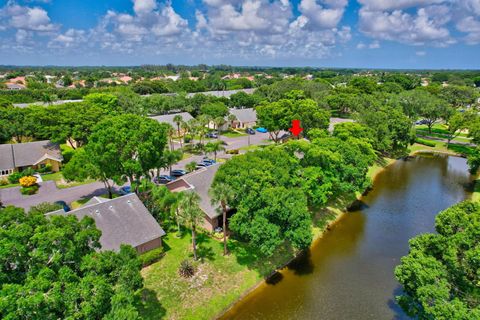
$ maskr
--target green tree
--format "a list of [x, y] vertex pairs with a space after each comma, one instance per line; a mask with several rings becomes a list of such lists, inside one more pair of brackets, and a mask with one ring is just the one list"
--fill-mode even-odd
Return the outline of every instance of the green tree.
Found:
[[175, 115], [173, 119], [173, 121], [177, 126], [177, 135], [180, 141], [180, 145], [182, 148], [182, 137], [180, 131], [181, 124], [183, 123], [183, 119], [181, 115]]
[[213, 184], [209, 191], [211, 198], [212, 205], [219, 204], [222, 213], [223, 219], [223, 231], [224, 251], [224, 255], [228, 255], [227, 242], [227, 217], [228, 207], [232, 200], [234, 196], [233, 191], [231, 187], [223, 183]]
[[[47, 217], [41, 212], [31, 212], [27, 214], [21, 209], [13, 207], [0, 209], [0, 223], [2, 227], [0, 234], [0, 281], [2, 285], [0, 289], [0, 318], [5, 319], [98, 319], [107, 318], [116, 312], [118, 306], [116, 302], [121, 296], [130, 296], [121, 307], [125, 310], [130, 310], [130, 316], [138, 315], [135, 307], [138, 290], [144, 286], [140, 272], [141, 266], [135, 250], [129, 246], [122, 246], [118, 253], [110, 251], [98, 252], [101, 232], [95, 228], [94, 220], [86, 216], [79, 222], [74, 215], [64, 215]], [[130, 317], [131, 320], [139, 317]]]
[[201, 106], [200, 110], [202, 114], [210, 116], [212, 118], [225, 117], [228, 113], [228, 108], [224, 103], [220, 102], [211, 102], [213, 103], [208, 103]]
[[410, 253], [401, 259], [401, 264], [395, 270], [396, 277], [403, 287], [404, 293], [397, 298], [400, 305], [411, 317], [422, 319], [480, 319], [480, 297], [478, 284], [480, 280], [479, 265], [480, 258], [479, 235], [478, 231], [480, 226], [480, 204], [471, 202], [462, 202], [440, 213], [436, 218], [436, 234], [423, 234], [410, 240]]
[[197, 254], [196, 235], [196, 231], [198, 226], [202, 221], [204, 215], [203, 211], [199, 208], [200, 198], [197, 193], [193, 192], [187, 192], [182, 198], [179, 203], [180, 213], [179, 217], [182, 224], [191, 229], [192, 235], [192, 244], [194, 259], [198, 260]]
[[221, 141], [216, 141], [214, 142], [208, 142], [205, 146], [205, 148], [206, 152], [215, 154], [214, 155], [214, 159], [216, 162], [217, 158], [217, 153], [225, 149], [223, 146]]
[[197, 163], [194, 161], [187, 163], [185, 167], [187, 171], [187, 172], [191, 172], [195, 171], [197, 167]]
[[147, 176], [150, 170], [162, 167], [163, 155], [167, 142], [166, 140], [167, 130], [166, 126], [161, 124], [154, 120], [134, 115], [126, 114], [107, 118], [100, 122], [94, 129], [85, 148], [86, 153], [94, 167], [98, 169], [105, 178], [113, 180], [118, 183], [126, 178], [133, 185], [138, 186], [140, 181], [143, 176]]

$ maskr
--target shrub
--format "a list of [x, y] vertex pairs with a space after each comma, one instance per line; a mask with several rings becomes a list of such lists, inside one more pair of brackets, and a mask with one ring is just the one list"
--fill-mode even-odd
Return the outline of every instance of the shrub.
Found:
[[227, 154], [232, 154], [236, 155], [239, 154], [239, 150], [237, 149], [234, 149], [226, 151]]
[[4, 186], [9, 184], [9, 181], [6, 179], [0, 179], [0, 186]]
[[179, 274], [183, 277], [188, 278], [193, 276], [195, 272], [195, 268], [193, 264], [190, 260], [186, 259], [182, 261], [179, 268]]
[[164, 252], [163, 247], [161, 247], [149, 251], [142, 254], [139, 257], [143, 267], [149, 266], [150, 265], [158, 261], [164, 256]]
[[36, 193], [38, 191], [39, 187], [38, 185], [33, 185], [29, 187], [22, 187], [20, 190], [20, 192], [24, 195], [32, 195]]
[[37, 181], [37, 178], [32, 176], [25, 176], [19, 179], [19, 181], [21, 186], [25, 188], [28, 187], [32, 187], [30, 186], [36, 185]]
[[190, 143], [192, 141], [193, 137], [190, 135], [185, 135], [184, 138], [184, 143]]
[[61, 204], [55, 203], [44, 202], [30, 208], [29, 213], [35, 213], [44, 214], [58, 210], [63, 209], [63, 207]]
[[416, 138], [416, 143], [424, 145], [430, 147], [436, 147], [436, 143], [432, 141], [420, 138]]
[[45, 173], [52, 172], [52, 166], [51, 164], [47, 164], [42, 168], [38, 169], [38, 172], [41, 173]]
[[8, 176], [8, 180], [11, 184], [15, 184], [19, 182], [19, 179], [23, 177], [22, 173], [18, 172], [14, 172]]

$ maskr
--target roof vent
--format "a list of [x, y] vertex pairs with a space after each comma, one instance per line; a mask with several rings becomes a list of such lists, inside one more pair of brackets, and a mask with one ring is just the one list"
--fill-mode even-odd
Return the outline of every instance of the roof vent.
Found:
[[131, 204], [131, 200], [127, 200], [127, 203], [130, 204]]
[[94, 213], [99, 214], [100, 213], [98, 209], [94, 211], [96, 212]]
[[109, 207], [110, 210], [113, 210], [113, 206], [111, 204]]

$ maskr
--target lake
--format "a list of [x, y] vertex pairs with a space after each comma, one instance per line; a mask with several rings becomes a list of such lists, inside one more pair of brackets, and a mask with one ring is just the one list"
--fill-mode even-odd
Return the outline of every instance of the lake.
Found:
[[395, 302], [395, 295], [401, 293], [401, 288], [394, 277], [394, 268], [400, 263], [400, 258], [408, 253], [408, 240], [416, 235], [427, 232], [433, 232], [435, 216], [441, 211], [471, 196], [468, 188], [474, 178], [469, 175], [466, 160], [462, 158], [442, 155], [423, 155], [397, 161], [378, 174], [373, 183], [373, 189], [361, 198], [360, 210], [346, 213], [326, 234], [313, 245], [311, 249], [277, 274], [273, 279], [262, 284], [234, 306], [220, 319], [276, 319], [408, 319]]

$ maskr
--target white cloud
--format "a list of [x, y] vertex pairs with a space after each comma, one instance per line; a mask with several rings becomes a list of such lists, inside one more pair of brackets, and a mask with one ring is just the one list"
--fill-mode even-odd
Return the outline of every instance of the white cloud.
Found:
[[416, 53], [416, 55], [421, 57], [426, 56], [427, 52], [426, 54], [426, 51], [416, 51], [415, 55]]
[[149, 13], [155, 10], [157, 6], [156, 1], [157, 0], [133, 0], [134, 4], [134, 12], [137, 14], [144, 14]]
[[443, 3], [447, 0], [357, 0], [361, 5], [370, 10], [377, 11], [388, 11], [392, 10], [409, 8], [416, 7], [423, 7], [428, 5], [435, 4]]
[[360, 23], [360, 30], [369, 36], [375, 39], [396, 41], [407, 44], [418, 45], [428, 44], [438, 46], [444, 46], [456, 42], [451, 36], [448, 28], [446, 25], [449, 21], [448, 11], [446, 7], [436, 6], [417, 9], [416, 13], [408, 13], [401, 10], [387, 11], [373, 11], [365, 7], [361, 9], [359, 13]]
[[7, 17], [7, 26], [11, 28], [27, 30], [31, 31], [44, 32], [49, 32], [57, 30], [60, 26], [52, 24], [47, 12], [43, 9], [38, 7], [29, 7], [17, 5], [12, 2], [8, 2], [6, 6], [2, 10], [1, 8], [0, 16]]
[[322, 28], [333, 28], [337, 26], [343, 16], [346, 4], [346, 1], [323, 1], [331, 6], [330, 8], [325, 7], [315, 0], [301, 0], [299, 6], [299, 10], [315, 27]]

